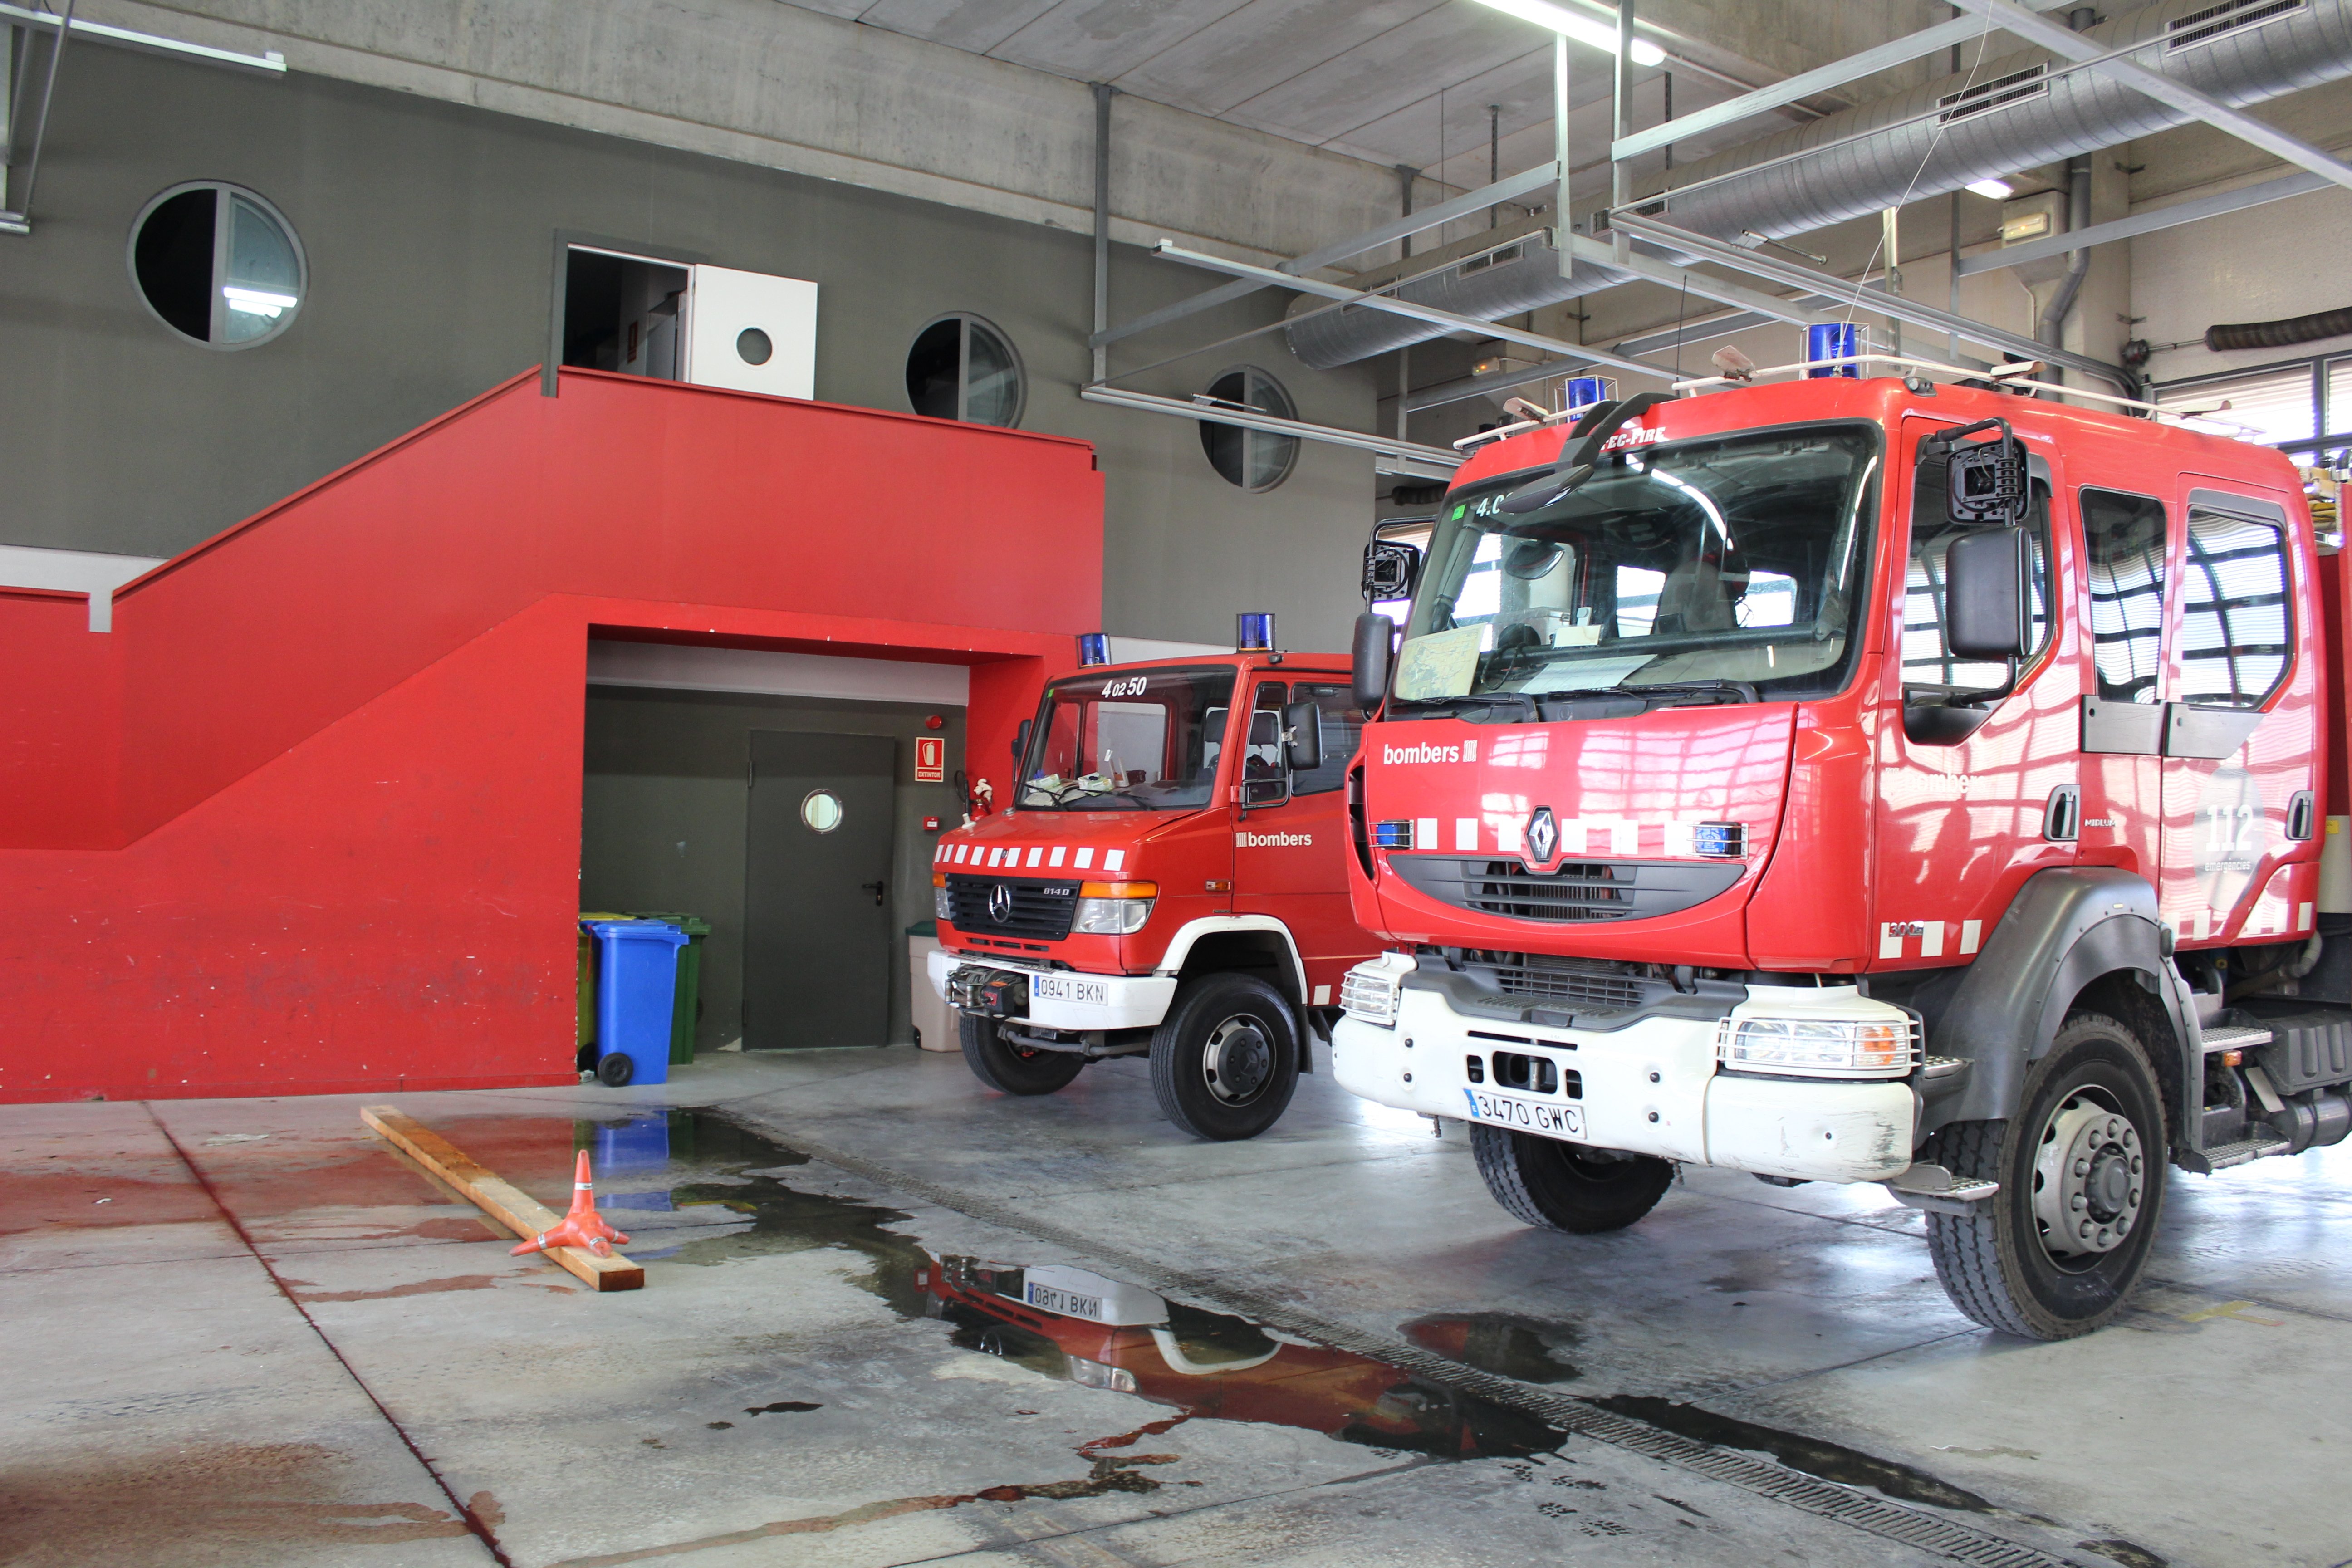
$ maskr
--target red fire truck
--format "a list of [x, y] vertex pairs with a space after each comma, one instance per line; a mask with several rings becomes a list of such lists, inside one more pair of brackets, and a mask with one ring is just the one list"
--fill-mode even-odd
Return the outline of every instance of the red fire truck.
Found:
[[983, 1083], [1011, 1095], [1039, 1095], [1065, 1088], [1090, 1060], [1148, 1054], [1157, 1100], [1170, 1121], [1202, 1139], [1247, 1139], [1274, 1124], [1311, 1062], [1310, 1037], [1327, 1037], [1340, 976], [1376, 948], [1349, 912], [1342, 783], [1360, 724], [1344, 658], [1275, 652], [1269, 616], [1245, 616], [1244, 648], [1232, 655], [1087, 667], [1048, 686], [1036, 719], [1023, 722], [1013, 745], [1016, 783], [1004, 809], [945, 836], [935, 853], [939, 950], [929, 960], [931, 982], [958, 1015], [964, 1058]]
[[2170, 1166], [2197, 1174], [2342, 1141], [2352, 1124], [2352, 858], [2346, 855], [2341, 609], [2333, 539], [2317, 544], [2299, 474], [2278, 452], [2153, 421], [1916, 376], [1741, 385], [1679, 398], [1648, 394], [1492, 440], [1465, 462], [1436, 523], [1399, 649], [1376, 617], [1359, 624], [1355, 695], [1374, 715], [1349, 785], [1356, 911], [1388, 950], [1348, 975], [1332, 1053], [1339, 1083], [1381, 1103], [1467, 1122], [1480, 1172], [1501, 1205], [1528, 1224], [1581, 1232], [1629, 1226], [1658, 1202], [1678, 1163], [1745, 1170], [1771, 1184], [1878, 1182], [1926, 1215], [1930, 1253], [1955, 1304], [1986, 1326], [2044, 1340], [2091, 1331], [2116, 1314], [2146, 1264]]

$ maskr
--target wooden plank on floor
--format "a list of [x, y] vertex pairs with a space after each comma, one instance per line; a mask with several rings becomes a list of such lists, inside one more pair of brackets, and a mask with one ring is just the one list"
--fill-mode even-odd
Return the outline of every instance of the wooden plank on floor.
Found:
[[[531, 1239], [557, 1225], [562, 1216], [488, 1170], [439, 1135], [392, 1106], [362, 1107], [361, 1117], [369, 1127], [445, 1181], [521, 1239]], [[602, 1258], [583, 1248], [558, 1246], [543, 1255], [600, 1292], [640, 1289], [644, 1286], [644, 1268], [617, 1253]]]

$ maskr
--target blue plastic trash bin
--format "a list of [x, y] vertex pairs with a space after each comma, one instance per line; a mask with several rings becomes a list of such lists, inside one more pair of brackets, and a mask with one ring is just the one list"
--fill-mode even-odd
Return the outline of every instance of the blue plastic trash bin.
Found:
[[668, 922], [655, 921], [600, 921], [584, 922], [584, 928], [600, 943], [596, 1006], [600, 1076], [609, 1084], [614, 1078], [603, 1070], [611, 1057], [627, 1058], [631, 1070], [622, 1082], [656, 1084], [667, 1081], [678, 947], [688, 940], [687, 933]]

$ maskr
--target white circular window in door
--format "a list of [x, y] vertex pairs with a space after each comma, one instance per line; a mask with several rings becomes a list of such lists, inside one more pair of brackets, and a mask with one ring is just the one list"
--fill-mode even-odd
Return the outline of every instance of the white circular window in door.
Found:
[[831, 833], [841, 824], [844, 816], [843, 806], [837, 796], [826, 790], [812, 791], [804, 799], [801, 810], [801, 816], [805, 826], [819, 834]]
[[135, 289], [154, 316], [183, 339], [222, 351], [252, 347], [284, 332], [291, 324], [307, 296], [307, 260], [290, 224], [272, 205], [254, 192], [219, 182], [194, 182], [168, 188], [145, 205], [131, 227], [127, 258]]
[[[1280, 483], [1290, 472], [1297, 455], [1299, 440], [1290, 435], [1203, 420], [1198, 427], [1204, 452], [1216, 471], [1231, 484], [1253, 491], [1266, 490]], [[1218, 376], [1207, 390], [1207, 398], [1239, 412], [1255, 413], [1283, 420], [1296, 420], [1297, 412], [1282, 385], [1255, 366], [1242, 366]]]

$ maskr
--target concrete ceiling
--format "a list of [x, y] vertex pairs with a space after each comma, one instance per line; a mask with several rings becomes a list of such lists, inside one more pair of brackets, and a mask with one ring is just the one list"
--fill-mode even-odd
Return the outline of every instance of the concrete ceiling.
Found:
[[[1507, 173], [1551, 156], [1552, 47], [1549, 31], [1466, 0], [787, 0], [803, 8], [1082, 81], [1106, 81], [1135, 96], [1384, 165], [1407, 164], [1459, 189], [1486, 183], [1491, 105], [1499, 110], [1500, 168]], [[1692, 64], [1687, 51], [1661, 69], [1637, 71], [1636, 125], [1653, 123], [1663, 114], [1664, 75], [1672, 70], [1675, 113], [1685, 114], [1736, 91], [1723, 71]], [[1570, 46], [1577, 164], [1599, 158], [1608, 130], [1610, 57], [1582, 45]], [[1759, 120], [1731, 129], [1719, 142], [1745, 140], [1777, 123]], [[1755, 67], [1748, 74], [1759, 81], [1779, 74]], [[1688, 157], [1712, 149], [1694, 143]]]

